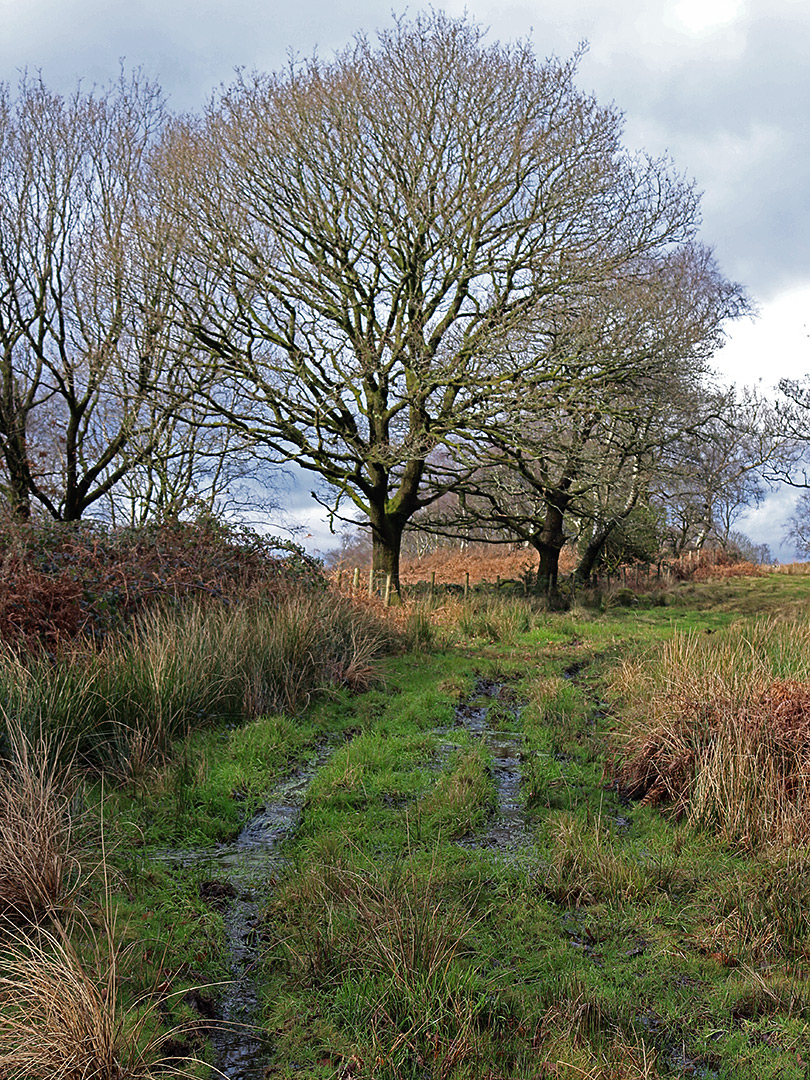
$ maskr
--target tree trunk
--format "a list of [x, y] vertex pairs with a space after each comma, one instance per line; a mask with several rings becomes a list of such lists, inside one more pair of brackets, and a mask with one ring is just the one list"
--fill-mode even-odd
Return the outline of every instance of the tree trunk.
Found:
[[564, 509], [555, 505], [548, 505], [542, 529], [532, 537], [530, 541], [540, 557], [536, 581], [536, 593], [553, 597], [558, 594], [558, 572], [560, 552], [566, 539], [563, 527]]
[[614, 521], [596, 531], [587, 545], [574, 572], [575, 581], [579, 584], [586, 585], [590, 583], [594, 568], [608, 538], [618, 522]]
[[402, 539], [405, 523], [400, 517], [378, 513], [371, 518], [372, 534], [372, 567], [376, 578], [379, 574], [383, 579], [386, 575], [391, 574], [391, 586], [397, 595], [401, 595], [400, 582], [400, 558]]
[[7, 497], [9, 509], [14, 518], [21, 521], [29, 521], [31, 514], [31, 502], [26, 443], [25, 436], [15, 432], [11, 432], [6, 435], [4, 457], [8, 476]]

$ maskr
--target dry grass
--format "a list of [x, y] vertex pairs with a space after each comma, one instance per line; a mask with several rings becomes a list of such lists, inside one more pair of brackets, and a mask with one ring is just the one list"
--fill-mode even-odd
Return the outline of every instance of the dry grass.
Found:
[[58, 765], [59, 747], [42, 734], [32, 742], [17, 723], [6, 721], [8, 756], [0, 768], [0, 916], [7, 918], [35, 919], [58, 908], [77, 879], [78, 863], [74, 848], [74, 829], [70, 811], [71, 785], [65, 770]]
[[0, 1016], [0, 1074], [7, 1080], [154, 1080], [158, 1078], [199, 1076], [194, 1059], [178, 1060], [179, 1036], [195, 1035], [194, 1024], [166, 1031], [161, 1029], [160, 1014], [166, 999], [155, 988], [127, 1008], [122, 1005], [119, 994], [123, 954], [116, 942], [114, 920], [94, 940], [95, 954], [90, 962], [81, 959], [65, 926], [57, 921], [52, 931], [39, 927], [17, 936], [2, 949], [0, 985], [3, 1006]]
[[615, 757], [617, 779], [628, 795], [650, 803], [667, 802], [677, 816], [716, 830], [724, 839], [750, 847], [810, 843], [810, 627], [805, 623], [770, 623], [734, 628], [716, 637], [678, 636], [656, 657], [624, 663], [615, 679], [615, 687], [625, 702]]

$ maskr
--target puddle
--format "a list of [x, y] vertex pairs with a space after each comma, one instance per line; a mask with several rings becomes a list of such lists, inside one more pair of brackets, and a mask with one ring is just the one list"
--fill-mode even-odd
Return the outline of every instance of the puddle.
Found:
[[492, 721], [493, 704], [497, 702], [497, 723], [518, 722], [520, 709], [510, 689], [503, 683], [487, 679], [479, 679], [470, 698], [457, 707], [455, 713], [455, 726], [462, 726], [474, 736], [483, 740], [493, 759], [492, 772], [496, 793], [496, 804], [490, 824], [485, 832], [460, 841], [463, 846], [508, 849], [525, 846], [530, 840], [524, 802], [521, 796], [521, 753], [523, 741], [522, 732], [503, 730]]
[[259, 910], [285, 861], [280, 849], [282, 844], [300, 824], [307, 789], [312, 779], [333, 753], [334, 746], [324, 745], [312, 759], [279, 784], [270, 794], [266, 803], [245, 826], [235, 841], [212, 848], [159, 852], [155, 857], [176, 867], [203, 866], [211, 875], [200, 887], [203, 897], [222, 910], [232, 979], [217, 1005], [217, 1018], [211, 1036], [216, 1070], [228, 1080], [263, 1080], [271, 1064], [272, 1048], [256, 1029], [260, 1006], [255, 970], [259, 951]]
[[577, 679], [582, 671], [590, 661], [586, 660], [578, 660], [566, 667], [562, 673], [563, 678], [570, 681]]

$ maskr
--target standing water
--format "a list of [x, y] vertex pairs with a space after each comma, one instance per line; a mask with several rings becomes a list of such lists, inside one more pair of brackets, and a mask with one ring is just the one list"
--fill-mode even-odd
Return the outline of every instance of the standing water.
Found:
[[506, 730], [499, 726], [504, 723], [515, 729], [520, 712], [507, 685], [487, 679], [479, 679], [472, 696], [456, 708], [456, 725], [464, 727], [474, 736], [484, 741], [493, 758], [492, 772], [495, 785], [497, 804], [489, 826], [485, 833], [465, 841], [469, 846], [508, 849], [525, 845], [530, 839], [524, 803], [520, 796], [522, 731]]
[[262, 808], [246, 825], [235, 841], [213, 849], [198, 849], [165, 853], [163, 859], [179, 866], [205, 866], [213, 878], [202, 887], [211, 896], [225, 900], [224, 920], [231, 977], [218, 1007], [220, 1021], [211, 1037], [217, 1074], [231, 1080], [261, 1080], [266, 1076], [273, 1050], [257, 1028], [260, 1012], [256, 966], [258, 958], [257, 928], [260, 904], [265, 901], [284, 862], [280, 845], [298, 828], [308, 787], [315, 774], [331, 756], [334, 747], [324, 745], [313, 759], [276, 786]]

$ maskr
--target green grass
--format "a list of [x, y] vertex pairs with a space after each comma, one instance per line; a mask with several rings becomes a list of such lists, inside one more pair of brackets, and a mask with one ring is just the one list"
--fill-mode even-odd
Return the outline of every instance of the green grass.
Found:
[[[214, 724], [174, 743], [164, 763], [103, 794], [112, 882], [129, 941], [146, 942], [125, 979], [128, 994], [160, 977], [174, 990], [224, 977], [222, 907], [204, 897], [200, 869], [169, 868], [155, 855], [163, 847], [210, 845], [232, 838], [266, 793], [325, 742], [334, 750], [309, 787], [300, 828], [283, 846], [285, 861], [263, 903], [261, 965], [262, 1025], [274, 1046], [271, 1075], [279, 1080], [372, 1077], [376, 1080], [533, 1080], [538, 1077], [602, 1080], [649, 1077], [804, 1078], [810, 1056], [810, 854], [801, 844], [742, 844], [709, 818], [676, 818], [670, 804], [627, 803], [616, 783], [616, 731], [633, 715], [642, 727], [669, 675], [664, 665], [685, 630], [693, 644], [684, 664], [706, 699], [711, 655], [734, 657], [734, 677], [767, 671], [804, 679], [806, 654], [798, 630], [768, 631], [760, 623], [731, 627], [741, 609], [747, 618], [805, 604], [810, 578], [777, 576], [672, 589], [665, 606], [612, 607], [552, 615], [527, 604], [472, 603], [462, 620], [438, 603], [417, 612], [416, 649], [378, 661], [377, 685], [322, 694], [291, 716], [276, 710], [251, 721]], [[507, 681], [510, 707], [491, 699], [493, 727], [520, 732], [527, 845], [511, 852], [483, 845], [497, 795], [488, 747], [459, 724], [455, 710], [488, 677]], [[620, 662], [638, 665], [648, 681], [627, 705], [609, 690]], [[758, 643], [747, 669], [739, 652], [743, 641]], [[84, 795], [90, 812], [103, 804], [97, 787]], [[89, 879], [82, 894], [91, 907], [98, 888]], [[165, 1021], [183, 1018], [172, 1004]]]

